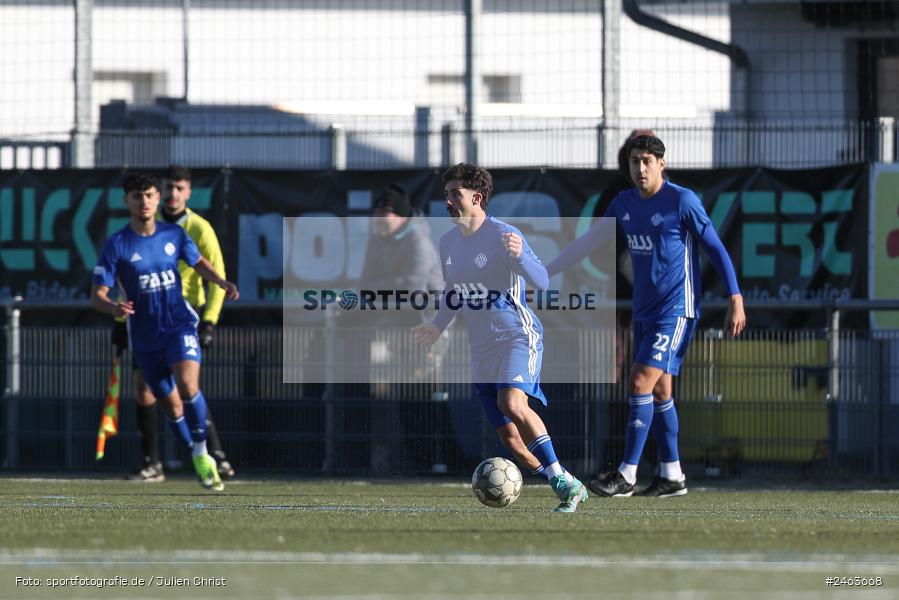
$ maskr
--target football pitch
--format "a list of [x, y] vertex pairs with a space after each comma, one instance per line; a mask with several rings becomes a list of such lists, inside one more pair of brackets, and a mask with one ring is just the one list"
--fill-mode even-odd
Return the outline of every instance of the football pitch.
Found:
[[39, 479], [7, 478], [0, 480], [0, 598], [490, 598], [886, 598], [899, 598], [899, 493], [881, 490], [818, 490], [769, 487], [692, 486], [689, 495], [673, 499], [592, 498], [573, 515], [552, 514], [555, 498], [546, 484], [529, 478], [517, 503], [505, 509], [489, 509], [476, 502], [466, 481], [377, 483], [314, 480], [233, 482], [221, 493], [206, 492], [186, 477], [152, 485], [113, 479]]

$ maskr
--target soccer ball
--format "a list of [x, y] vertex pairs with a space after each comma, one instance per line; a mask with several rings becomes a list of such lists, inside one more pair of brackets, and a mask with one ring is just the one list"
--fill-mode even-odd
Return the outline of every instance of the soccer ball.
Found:
[[478, 500], [489, 507], [498, 508], [509, 506], [517, 500], [520, 494], [523, 482], [521, 473], [517, 466], [509, 460], [499, 457], [495, 457], [487, 459], [480, 463], [473, 473], [471, 485], [474, 493]]

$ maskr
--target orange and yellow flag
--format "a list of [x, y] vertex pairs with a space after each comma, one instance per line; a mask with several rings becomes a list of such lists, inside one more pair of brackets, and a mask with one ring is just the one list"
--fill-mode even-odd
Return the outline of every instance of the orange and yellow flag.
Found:
[[96, 448], [96, 460], [100, 460], [104, 457], [105, 451], [105, 444], [107, 437], [111, 437], [117, 434], [119, 409], [121, 365], [121, 360], [120, 355], [116, 355], [114, 358], [104, 405], [98, 432]]

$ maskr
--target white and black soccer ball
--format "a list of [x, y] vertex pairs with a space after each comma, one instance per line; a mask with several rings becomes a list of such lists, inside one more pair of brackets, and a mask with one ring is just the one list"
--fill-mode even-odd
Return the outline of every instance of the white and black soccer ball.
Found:
[[473, 473], [471, 485], [474, 493], [478, 500], [489, 507], [498, 508], [509, 506], [517, 500], [521, 492], [523, 481], [521, 472], [513, 462], [501, 457], [491, 457], [480, 463]]

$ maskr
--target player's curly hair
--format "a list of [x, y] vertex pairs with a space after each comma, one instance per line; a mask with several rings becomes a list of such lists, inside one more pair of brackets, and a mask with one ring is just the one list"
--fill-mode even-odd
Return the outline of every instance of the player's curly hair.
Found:
[[444, 183], [455, 180], [460, 180], [465, 188], [476, 191], [481, 194], [482, 198], [481, 206], [486, 207], [492, 193], [493, 187], [493, 181], [492, 176], [486, 169], [467, 163], [459, 163], [448, 169], [444, 172], [442, 178]]
[[130, 175], [126, 177], [123, 183], [123, 189], [126, 195], [133, 191], [143, 192], [155, 187], [159, 190], [159, 186], [156, 177], [150, 173], [143, 172]]

